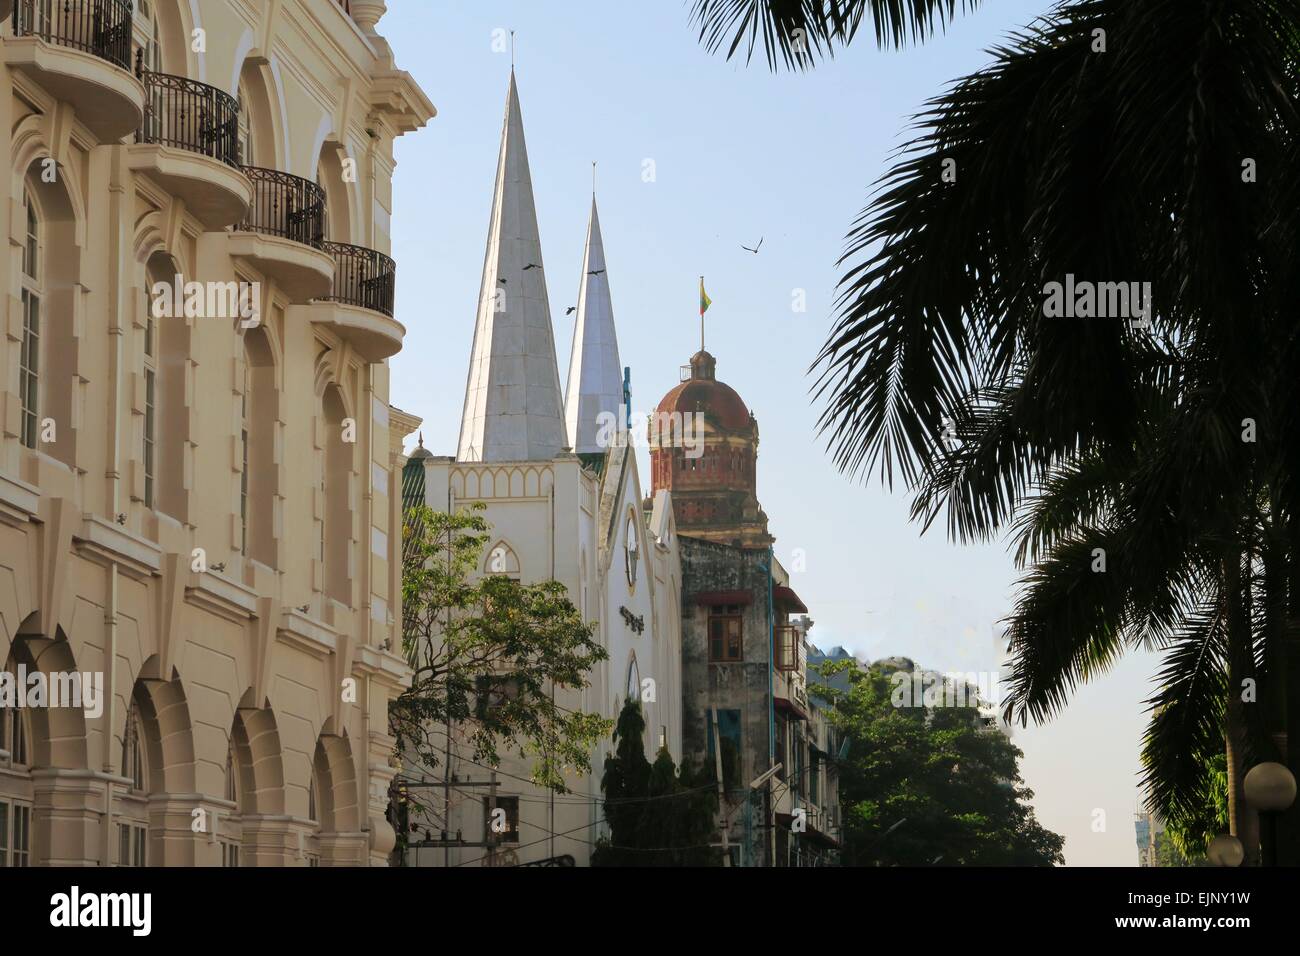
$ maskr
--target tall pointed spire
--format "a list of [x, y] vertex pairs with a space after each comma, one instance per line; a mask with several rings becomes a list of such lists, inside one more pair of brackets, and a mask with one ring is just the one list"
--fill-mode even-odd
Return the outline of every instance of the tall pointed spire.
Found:
[[472, 352], [467, 382], [457, 457], [462, 461], [546, 460], [555, 457], [567, 445], [557, 361], [530, 173], [515, 76], [511, 72]]
[[603, 412], [613, 416], [610, 422], [619, 422], [623, 396], [623, 374], [620, 361], [605, 257], [596, 203], [593, 196], [568, 376], [565, 406], [567, 433], [571, 447], [578, 453], [604, 452], [598, 440]]

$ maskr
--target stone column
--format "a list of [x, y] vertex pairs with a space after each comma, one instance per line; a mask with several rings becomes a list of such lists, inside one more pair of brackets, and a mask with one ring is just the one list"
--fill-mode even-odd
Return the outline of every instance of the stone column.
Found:
[[37, 768], [31, 771], [33, 790], [32, 831], [30, 844], [32, 864], [39, 865], [80, 867], [107, 865], [112, 862], [102, 860], [103, 846], [102, 822], [107, 778], [103, 773], [81, 769]]

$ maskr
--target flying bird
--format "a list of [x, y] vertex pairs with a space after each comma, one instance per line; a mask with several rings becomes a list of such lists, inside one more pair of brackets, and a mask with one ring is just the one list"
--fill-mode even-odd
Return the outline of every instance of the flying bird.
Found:
[[523, 271], [526, 271], [537, 268], [540, 268], [540, 266], [536, 264], [529, 264], [523, 268]]
[[586, 274], [591, 275], [599, 275], [603, 274], [607, 270], [602, 269], [598, 270], [590, 271]]
[[505, 278], [499, 278], [499, 284], [507, 284], [507, 279]]
[[742, 244], [742, 249], [757, 255], [762, 246], [764, 237], [761, 237], [757, 247], [753, 248], [747, 247]]
[[576, 311], [577, 306], [573, 306], [566, 309], [565, 316], [569, 315]]

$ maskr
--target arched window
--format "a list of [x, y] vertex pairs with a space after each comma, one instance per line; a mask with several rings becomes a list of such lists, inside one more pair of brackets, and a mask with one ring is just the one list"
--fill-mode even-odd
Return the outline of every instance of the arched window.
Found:
[[627, 579], [630, 589], [634, 591], [636, 586], [639, 557], [637, 530], [635, 512], [631, 510], [628, 515], [625, 527], [625, 539], [624, 543], [625, 555], [625, 569]]
[[239, 551], [246, 557], [249, 553], [248, 521], [249, 517], [250, 459], [249, 449], [251, 428], [250, 417], [251, 394], [252, 388], [251, 363], [246, 344], [244, 371], [240, 402], [240, 438], [241, 460], [240, 487], [240, 534]]
[[274, 514], [274, 503], [278, 490], [278, 471], [274, 463], [274, 445], [278, 414], [276, 403], [275, 363], [271, 345], [265, 329], [259, 326], [243, 332], [244, 374], [240, 399], [240, 449], [241, 463], [239, 494], [240, 540], [235, 542], [241, 553], [270, 567], [276, 564]]
[[162, 52], [159, 26], [156, 19], [151, 17], [149, 27], [150, 32], [145, 48], [144, 58], [145, 68], [153, 72], [162, 72]]
[[151, 312], [146, 319], [143, 348], [144, 357], [145, 401], [143, 436], [144, 505], [151, 510], [155, 505], [155, 495], [157, 420], [156, 407], [158, 374], [156, 321]]
[[128, 711], [122, 740], [121, 763], [121, 776], [130, 781], [129, 790], [121, 795], [118, 825], [118, 847], [117, 866], [147, 866], [148, 824], [148, 777], [144, 743], [143, 728], [137, 703], [133, 698]]
[[[319, 813], [320, 800], [318, 796], [319, 784], [317, 771], [314, 766], [310, 781], [308, 797], [308, 820], [317, 827], [307, 841], [306, 850], [306, 862], [309, 867], [319, 867], [320, 859], [319, 830], [320, 832]], [[321, 760], [319, 744], [316, 761]]]
[[179, 519], [184, 519], [184, 448], [188, 430], [185, 396], [185, 367], [188, 360], [190, 332], [182, 314], [174, 314], [180, 303], [174, 303], [156, 316], [153, 290], [159, 286], [174, 288], [180, 268], [167, 253], [159, 252], [150, 258], [146, 268], [147, 295], [140, 347], [144, 399], [140, 427], [140, 459], [143, 473], [142, 502], [146, 508], [159, 510]]
[[325, 220], [326, 238], [346, 243], [352, 241], [350, 216], [347, 199], [345, 171], [341, 157], [342, 148], [335, 143], [325, 143], [322, 148], [317, 165], [316, 182], [325, 194]]
[[349, 441], [345, 429], [346, 410], [338, 386], [332, 385], [326, 388], [321, 402], [325, 425], [325, 445], [321, 456], [323, 460], [322, 487], [324, 518], [320, 544], [325, 575], [325, 593], [331, 598], [350, 607], [352, 600], [352, 520], [351, 493], [354, 441]]
[[225, 777], [225, 796], [228, 801], [234, 804], [233, 817], [229, 816], [221, 818], [219, 839], [222, 853], [221, 867], [236, 868], [240, 866], [240, 853], [242, 838], [242, 825], [238, 817], [240, 810], [239, 764], [236, 753], [234, 739], [229, 743]]
[[635, 653], [632, 653], [627, 673], [626, 699], [630, 701], [636, 701], [640, 699], [641, 691], [641, 682], [637, 660]]
[[[30, 768], [35, 759], [31, 749], [32, 741], [28, 709], [16, 706], [8, 707], [0, 706], [0, 750], [8, 752], [7, 772], [0, 776], [0, 867], [25, 867], [31, 864], [31, 839], [34, 793]], [[24, 641], [20, 638], [13, 644], [13, 651], [5, 667], [7, 674], [16, 674], [19, 664], [25, 664], [29, 672], [37, 670]], [[24, 693], [27, 688], [17, 687], [17, 693]]]
[[500, 540], [488, 550], [484, 565], [485, 574], [509, 577], [518, 579], [521, 572], [521, 567], [517, 554], [507, 542]]
[[[135, 42], [141, 68], [147, 73], [162, 73], [162, 55], [159, 25], [152, 6], [147, 0], [138, 0], [134, 28]], [[157, 142], [163, 135], [163, 124], [169, 112], [168, 96], [164, 87], [150, 83], [147, 87], [148, 101], [143, 119], [145, 138], [147, 142]]]
[[254, 142], [252, 128], [251, 103], [245, 85], [241, 82], [238, 89], [238, 101], [239, 105], [238, 124], [239, 162], [244, 165], [255, 166]]
[[0, 707], [0, 749], [8, 751], [10, 764], [14, 766], [27, 766], [30, 758], [26, 722], [21, 709], [15, 708]]
[[43, 279], [44, 251], [42, 245], [41, 217], [31, 190], [24, 190], [24, 204], [26, 216], [26, 234], [22, 260], [22, 333], [19, 374], [19, 383], [21, 406], [21, 440], [23, 445], [33, 450], [37, 447], [40, 424], [40, 363], [41, 307], [44, 292]]

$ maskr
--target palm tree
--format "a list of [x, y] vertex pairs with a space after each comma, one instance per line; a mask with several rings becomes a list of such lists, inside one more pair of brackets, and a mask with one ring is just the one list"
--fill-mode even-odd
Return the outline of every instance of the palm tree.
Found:
[[[1268, 498], [1271, 617], [1261, 630], [1275, 689], [1288, 675], [1292, 703], [1284, 717], [1273, 693], [1271, 717], [1300, 741], [1300, 650], [1292, 650], [1300, 614], [1300, 529], [1297, 525], [1297, 340], [1288, 304], [1296, 299], [1300, 120], [1295, 109], [1300, 51], [1300, 6], [1290, 0], [1190, 3], [1183, 0], [1068, 0], [991, 51], [992, 62], [926, 104], [909, 141], [850, 232], [837, 320], [817, 362], [817, 395], [827, 403], [821, 422], [839, 468], [893, 482], [895, 471], [917, 493], [915, 514], [928, 525], [943, 511], [954, 540], [987, 540], [1003, 532], [1029, 500], [1081, 463], [1103, 461], [1145, 496], [1119, 526], [1099, 521], [1093, 531], [1118, 534], [1108, 551], [1132, 581], [1116, 583], [1115, 603], [1092, 606], [1075, 594], [1072, 610], [1094, 626], [1026, 629], [1018, 647], [1025, 673], [1059, 676], [1044, 692], [1059, 707], [1075, 680], [1110, 660], [1094, 642], [1122, 623], [1117, 610], [1144, 594], [1163, 615], [1157, 636], [1175, 650], [1217, 599], [1228, 639], [1229, 687], [1244, 678], [1253, 644], [1251, 552], [1233, 530], [1253, 494]], [[868, 16], [882, 46], [925, 37], [955, 13], [956, 3], [699, 1], [695, 10], [704, 43], [715, 50], [733, 33], [728, 55], [761, 42], [769, 64], [805, 68], [850, 42]], [[1043, 294], [1069, 276], [1090, 282], [1149, 282], [1151, 305], [1140, 329], [1123, 319], [1049, 319]], [[1115, 485], [1104, 483], [1075, 503], [1084, 521], [1113, 513]], [[1080, 522], [1067, 515], [1043, 532], [1071, 548]], [[1158, 575], [1196, 567], [1175, 614], [1174, 589]], [[1171, 560], [1140, 562], [1150, 535], [1165, 535]]]
[[700, 26], [700, 39], [711, 53], [726, 46], [728, 60], [744, 48], [747, 63], [760, 45], [769, 67], [809, 68], [822, 58], [833, 56], [835, 49], [854, 41], [865, 19], [872, 25], [877, 45], [902, 47], [909, 41], [923, 40], [952, 20], [958, 9], [968, 10], [978, 7], [981, 0], [913, 0], [905, 5], [895, 0], [695, 0], [692, 17]]

